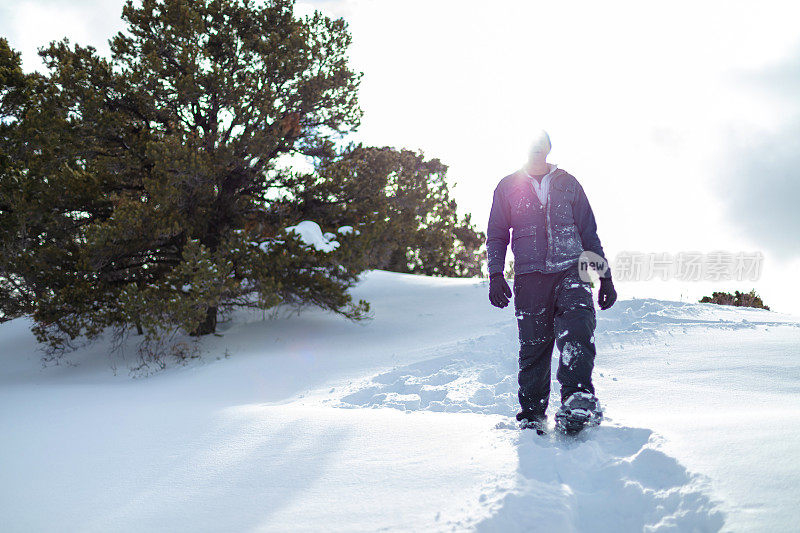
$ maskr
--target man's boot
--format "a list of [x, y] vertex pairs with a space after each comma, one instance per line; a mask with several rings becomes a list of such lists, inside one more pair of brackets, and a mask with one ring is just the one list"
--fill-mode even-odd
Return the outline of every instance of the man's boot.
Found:
[[599, 425], [603, 418], [603, 413], [599, 401], [593, 394], [585, 392], [576, 392], [569, 396], [563, 403], [560, 409], [555, 416], [556, 422], [556, 429], [568, 435], [575, 435], [586, 427], [591, 427]]
[[519, 423], [519, 429], [534, 429], [538, 435], [542, 435], [546, 433], [546, 427], [547, 419], [546, 415], [521, 411], [516, 416]]

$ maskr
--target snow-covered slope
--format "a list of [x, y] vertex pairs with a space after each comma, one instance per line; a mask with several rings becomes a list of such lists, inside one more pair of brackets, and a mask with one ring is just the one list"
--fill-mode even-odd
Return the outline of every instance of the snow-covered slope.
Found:
[[0, 324], [0, 511], [4, 531], [614, 531], [790, 531], [800, 520], [800, 394], [800, 319], [766, 311], [644, 299], [619, 301], [610, 311], [598, 312], [596, 386], [609, 420], [573, 441], [514, 430], [511, 418], [516, 411], [516, 326], [512, 310], [489, 307], [485, 284], [479, 280], [436, 279], [372, 271], [353, 292], [372, 303], [375, 319], [359, 325], [317, 310], [265, 320], [260, 314], [239, 314], [215, 337], [202, 341], [202, 357], [134, 380], [127, 369], [137, 364], [132, 342], [123, 353], [110, 356], [102, 341], [70, 356], [74, 364], [43, 368], [25, 319]]

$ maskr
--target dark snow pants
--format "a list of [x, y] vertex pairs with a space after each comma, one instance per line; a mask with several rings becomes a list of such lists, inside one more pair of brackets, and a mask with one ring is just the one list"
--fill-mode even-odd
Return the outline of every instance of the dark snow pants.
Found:
[[554, 343], [558, 348], [561, 355], [556, 376], [561, 386], [562, 402], [574, 392], [582, 391], [595, 394], [591, 378], [595, 356], [594, 334], [596, 320], [590, 284], [580, 279], [576, 266], [560, 273], [544, 273], [536, 272], [514, 276], [514, 300], [519, 332], [520, 347], [519, 358], [519, 401], [523, 412], [543, 416], [548, 406], [551, 380], [551, 360]]

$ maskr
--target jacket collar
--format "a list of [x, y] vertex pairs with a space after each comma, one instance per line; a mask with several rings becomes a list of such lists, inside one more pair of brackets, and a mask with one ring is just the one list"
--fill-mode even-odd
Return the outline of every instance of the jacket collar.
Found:
[[549, 172], [543, 176], [540, 182], [536, 180], [527, 172], [525, 168], [520, 169], [520, 174], [523, 180], [534, 192], [543, 206], [547, 204], [551, 185], [554, 179], [558, 176], [557, 172], [558, 168], [556, 164], [548, 163]]
[[[547, 163], [549, 171], [542, 179], [547, 176], [550, 176], [551, 181], [559, 174], [561, 169], [559, 169], [557, 164], [551, 163]], [[533, 179], [527, 172], [523, 166], [515, 173], [517, 177], [520, 181], [525, 181]]]
[[[548, 168], [549, 170], [548, 172], [543, 178], [554, 173], [558, 169], [558, 165], [553, 163], [547, 163]], [[524, 176], [528, 178], [532, 178], [532, 177], [527, 171], [524, 167], [520, 169], [520, 173]]]

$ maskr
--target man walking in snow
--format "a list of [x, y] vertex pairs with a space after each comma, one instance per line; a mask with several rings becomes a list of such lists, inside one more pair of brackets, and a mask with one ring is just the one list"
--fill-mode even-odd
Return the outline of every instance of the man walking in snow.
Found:
[[504, 277], [506, 250], [510, 241], [514, 259], [514, 301], [520, 340], [519, 365], [519, 400], [521, 409], [517, 416], [520, 426], [544, 432], [550, 390], [552, 350], [557, 345], [561, 355], [556, 376], [561, 386], [562, 405], [556, 416], [556, 427], [568, 433], [578, 432], [585, 426], [599, 423], [602, 413], [591, 381], [595, 355], [594, 332], [596, 321], [591, 289], [588, 279], [580, 270], [586, 263], [587, 252], [596, 253], [594, 266], [600, 275], [599, 307], [606, 310], [613, 305], [617, 297], [598, 235], [594, 215], [583, 189], [574, 176], [545, 161], [551, 149], [548, 133], [541, 131], [533, 143], [526, 166], [499, 181], [494, 193], [486, 240], [490, 281], [489, 299], [493, 306], [502, 308], [508, 305], [512, 292]]

